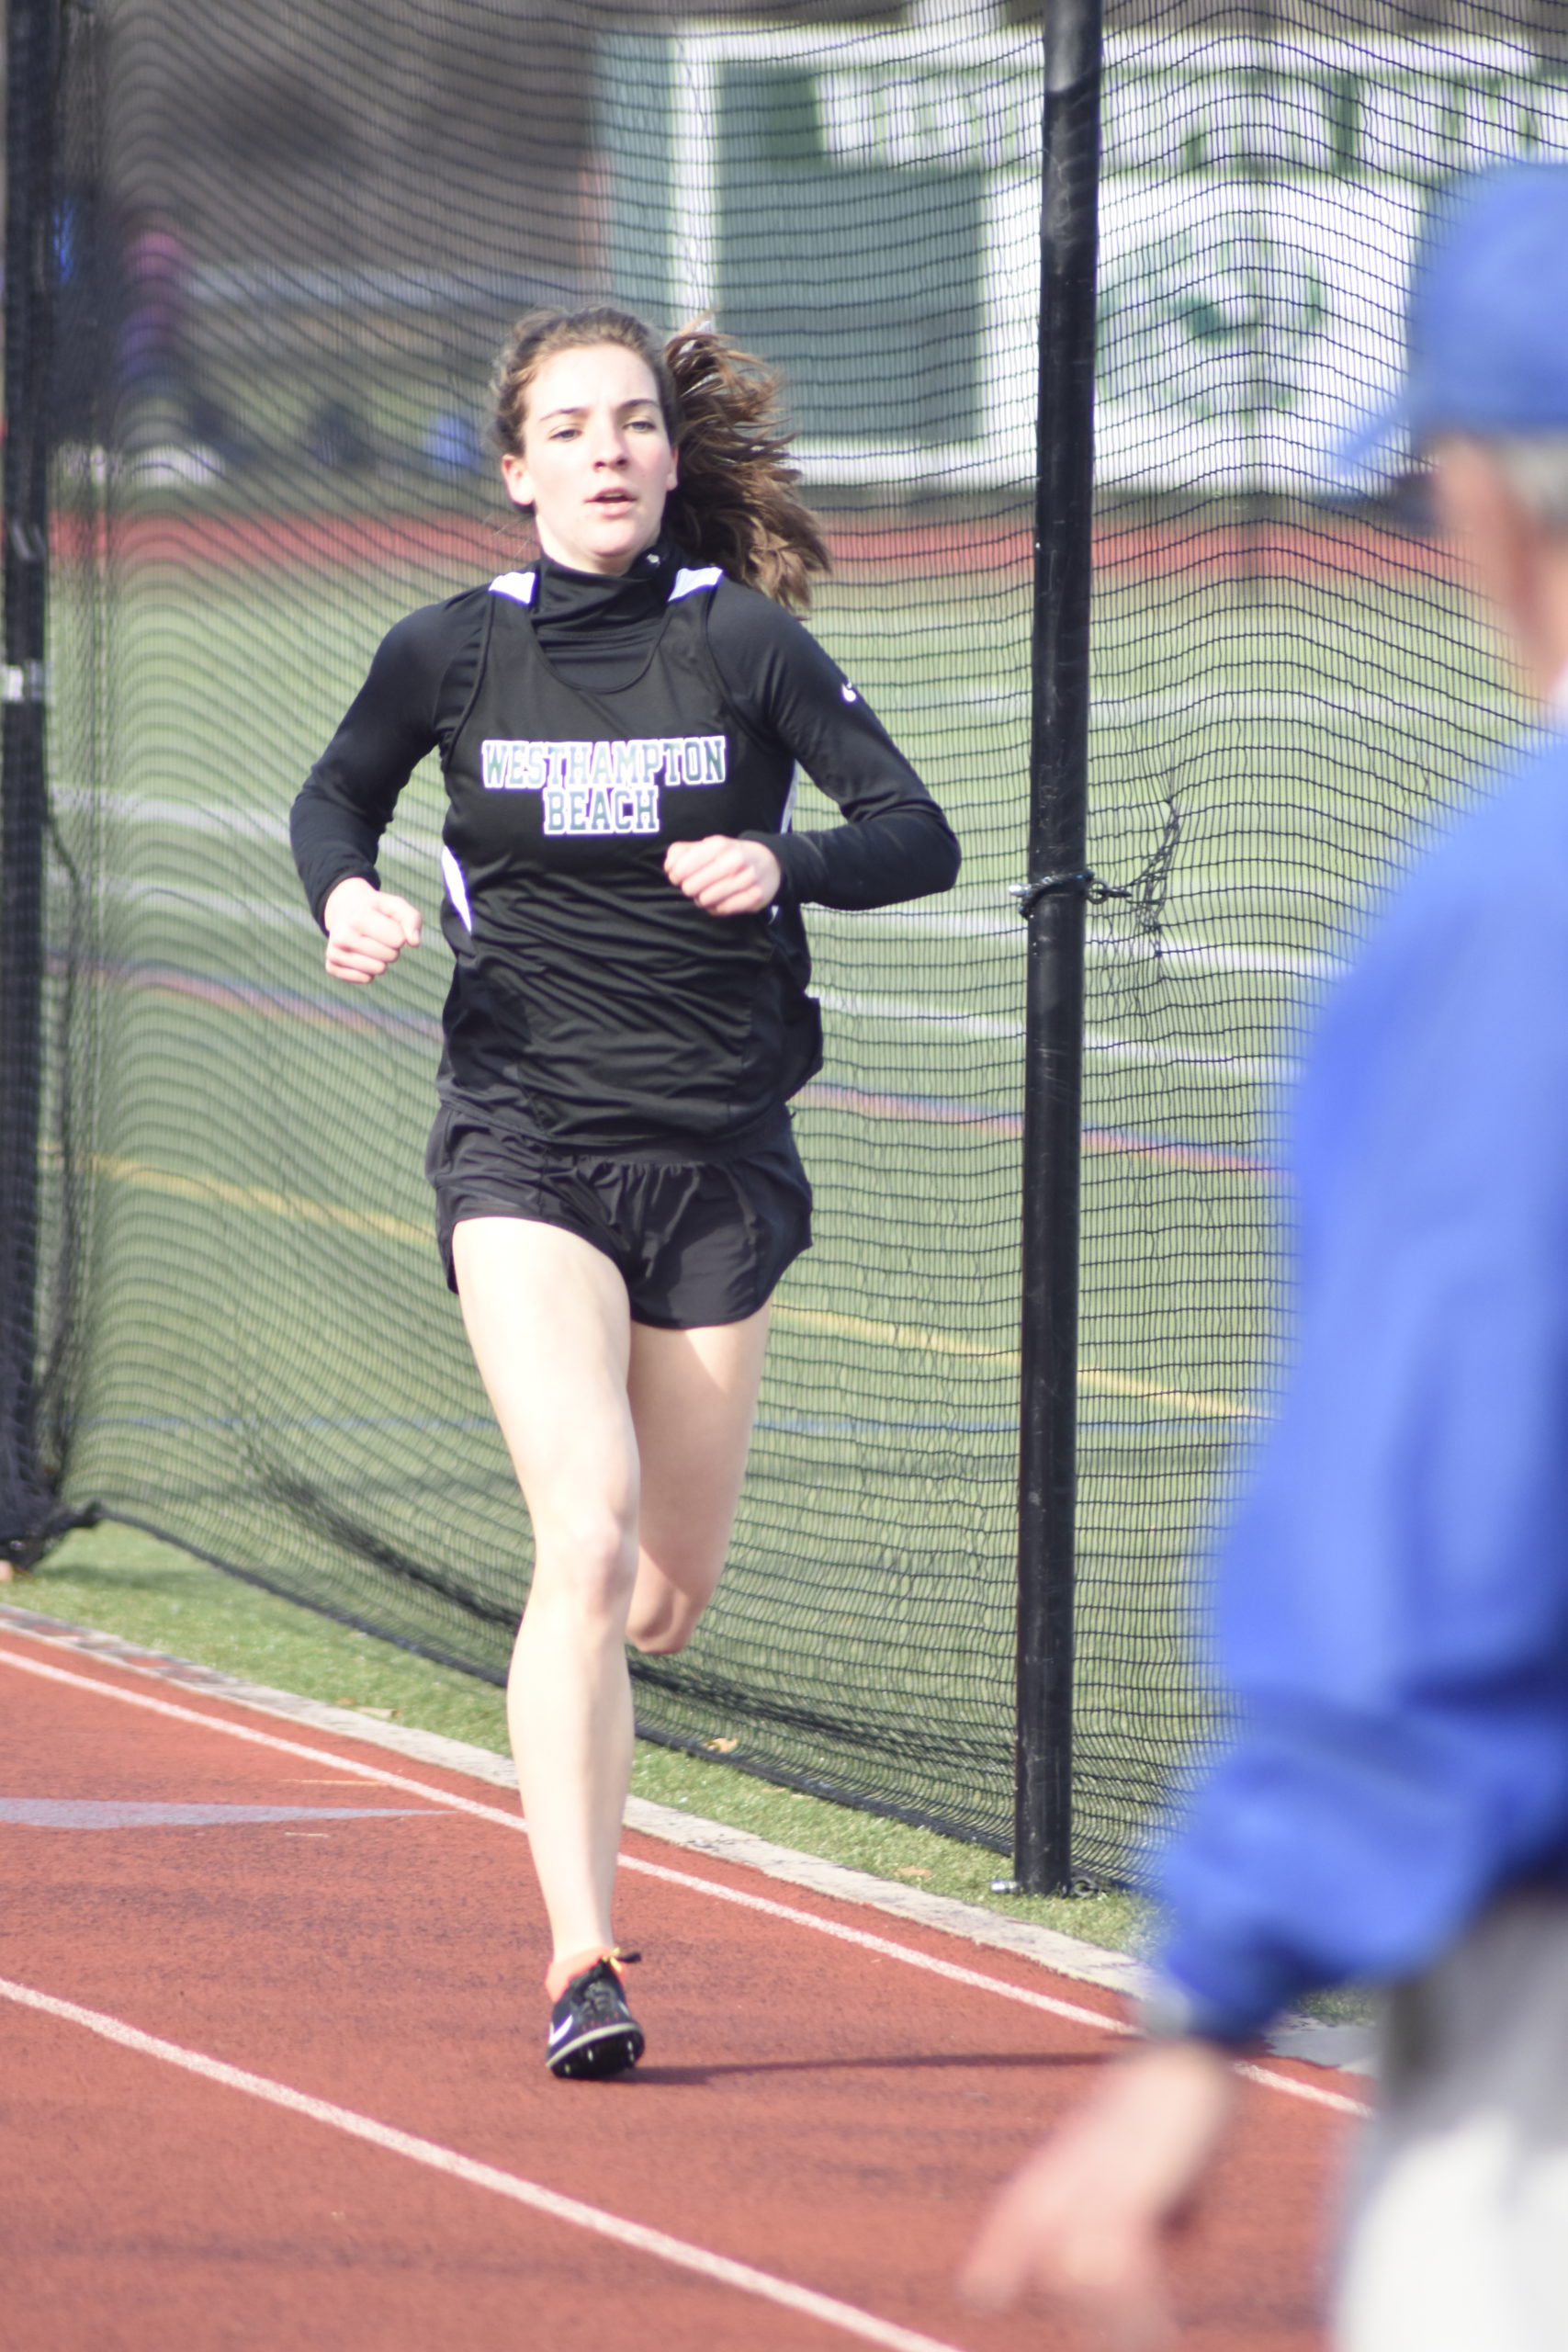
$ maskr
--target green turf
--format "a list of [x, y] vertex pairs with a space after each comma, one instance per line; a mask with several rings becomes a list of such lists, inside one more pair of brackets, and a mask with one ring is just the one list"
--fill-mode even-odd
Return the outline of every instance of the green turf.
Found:
[[[421, 1158], [447, 957], [435, 937], [368, 993], [326, 983], [282, 840], [287, 806], [391, 617], [457, 583], [405, 564], [387, 573], [135, 571], [115, 601], [100, 700], [62, 695], [53, 737], [62, 848], [97, 880], [88, 923], [95, 960], [73, 997], [84, 1283], [71, 1374], [64, 1489], [441, 1649], [494, 1665], [526, 1585], [527, 1530], [429, 1243]], [[1097, 620], [1090, 860], [1130, 886], [1168, 845], [1163, 891], [1091, 910], [1084, 1195], [1077, 1811], [1085, 1868], [1114, 1878], [1206, 1711], [1185, 1639], [1193, 1574], [1280, 1309], [1269, 1250], [1275, 1111], [1308, 1001], [1417, 831], [1514, 719], [1490, 643], [1456, 596], [1416, 573], [1326, 584], [1106, 573]], [[914, 585], [835, 585], [816, 625], [940, 792], [965, 842], [965, 872], [949, 899], [886, 916], [812, 916], [830, 1059], [797, 1125], [818, 1196], [818, 1246], [784, 1281], [746, 1496], [726, 1584], [691, 1653], [643, 1680], [644, 1711], [687, 1737], [738, 1736], [749, 1757], [1007, 1838], [1010, 1820], [1018, 1203], [1022, 937], [1004, 898], [1024, 858], [1028, 610], [1021, 581], [982, 573]], [[399, 808], [385, 877], [434, 914], [438, 781], [426, 763]], [[60, 615], [61, 676], [81, 670], [85, 614], [68, 581]], [[51, 918], [63, 938], [72, 892], [59, 865]], [[832, 814], [807, 791], [804, 821]]]

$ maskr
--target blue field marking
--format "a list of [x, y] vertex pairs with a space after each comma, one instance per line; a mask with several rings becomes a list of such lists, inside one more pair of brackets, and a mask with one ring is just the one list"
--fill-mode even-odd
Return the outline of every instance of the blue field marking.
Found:
[[360, 1807], [161, 1803], [104, 1800], [0, 1797], [0, 1825], [50, 1829], [96, 1830], [229, 1826], [421, 1814], [435, 1815], [439, 1809], [421, 1807]]

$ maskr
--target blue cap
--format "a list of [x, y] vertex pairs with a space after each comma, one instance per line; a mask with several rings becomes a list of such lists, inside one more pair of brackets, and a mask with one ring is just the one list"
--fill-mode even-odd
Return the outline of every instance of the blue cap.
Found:
[[1568, 432], [1568, 164], [1506, 165], [1461, 183], [1441, 208], [1417, 266], [1406, 314], [1406, 377], [1401, 397], [1358, 429], [1340, 454], [1343, 466], [1361, 463], [1403, 427], [1415, 448], [1445, 431], [1486, 439]]

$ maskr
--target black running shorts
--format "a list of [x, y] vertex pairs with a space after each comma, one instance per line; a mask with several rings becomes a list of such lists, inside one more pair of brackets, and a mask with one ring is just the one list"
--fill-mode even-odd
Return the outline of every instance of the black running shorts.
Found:
[[633, 1321], [665, 1329], [695, 1329], [742, 1321], [764, 1306], [787, 1266], [810, 1245], [811, 1191], [784, 1112], [735, 1157], [695, 1163], [566, 1150], [536, 1137], [501, 1129], [475, 1107], [444, 1102], [431, 1133], [425, 1170], [436, 1194], [438, 1241], [449, 1286], [456, 1290], [452, 1247], [453, 1229], [465, 1218], [500, 1216], [548, 1224], [577, 1235], [609, 1257], [626, 1283]]

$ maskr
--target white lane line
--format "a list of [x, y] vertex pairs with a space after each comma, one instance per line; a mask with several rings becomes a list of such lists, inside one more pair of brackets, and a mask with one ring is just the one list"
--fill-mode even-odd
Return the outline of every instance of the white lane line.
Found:
[[196, 887], [182, 877], [142, 879], [118, 876], [102, 876], [97, 887], [104, 897], [115, 902], [137, 905], [151, 903], [175, 910], [231, 918], [243, 910], [246, 922], [272, 928], [318, 933], [318, 927], [309, 909], [260, 901], [237, 881], [231, 890], [220, 891]]
[[1373, 2109], [1368, 2103], [1277, 2074], [1271, 2069], [1248, 2062], [1240, 2062], [1235, 2071], [1248, 2080], [1271, 2089], [1285, 2091], [1307, 2102], [1320, 2106], [1335, 2112], [1365, 2120], [1371, 2117]]
[[[1096, 928], [1086, 933], [1085, 953], [1116, 961], [1146, 963], [1181, 971], [1251, 974], [1311, 980], [1331, 980], [1349, 967], [1345, 957], [1314, 950], [1290, 953], [1213, 944], [1163, 926], [1157, 933], [1123, 933]], [[816, 928], [831, 925], [863, 937], [892, 933], [901, 936], [991, 939], [1011, 943], [1013, 952], [1021, 953], [1027, 943], [1027, 928], [1009, 910], [986, 911], [979, 890], [971, 892], [967, 910], [936, 912], [908, 906], [884, 910], [813, 910]]]
[[[1117, 2018], [1001, 1981], [798, 1908], [637, 1857], [622, 1855], [620, 1868], [810, 1929], [955, 1982], [1113, 2035], [1130, 2035], [1134, 2030]], [[518, 1813], [463, 1796], [382, 1767], [348, 1758], [173, 1702], [32, 1659], [22, 1658], [0, 1645], [0, 1663], [52, 1681], [115, 1699], [166, 1718], [192, 1724], [316, 1763], [336, 1764], [358, 1777], [422, 1794], [427, 1799], [520, 1832], [525, 1826]]]
[[[241, 803], [212, 807], [170, 797], [128, 792], [101, 794], [89, 786], [56, 786], [51, 797], [51, 806], [75, 813], [98, 814], [114, 822], [159, 825], [232, 842], [269, 848], [290, 841], [288, 812], [271, 812]], [[398, 858], [427, 864], [440, 855], [441, 832], [412, 830], [404, 818], [396, 831], [384, 836], [378, 847], [378, 862]]]
[[417, 1793], [435, 1804], [518, 1829], [524, 1827], [520, 1815], [463, 1796], [407, 1775], [235, 1723], [141, 1692], [128, 1690], [107, 1680], [74, 1673], [37, 1660], [20, 1657], [0, 1645], [0, 1664], [52, 1681], [114, 1699], [171, 1719], [201, 1725], [242, 1740], [308, 1760], [327, 1764], [358, 1778]]
[[[815, 991], [823, 1009], [844, 1018], [933, 1026], [953, 1036], [972, 1040], [1018, 1040], [1026, 1035], [1022, 1019], [967, 1013], [959, 1009], [898, 997], [870, 997], [819, 988]], [[1293, 1075], [1300, 1065], [1288, 1059], [1201, 1053], [1086, 1029], [1082, 1038], [1083, 1052], [1154, 1067], [1170, 1067], [1217, 1073], [1224, 1078], [1277, 1083]]]
[[[1136, 2029], [1119, 2018], [999, 1980], [845, 1924], [637, 1857], [622, 1854], [619, 1868], [778, 1919], [945, 1979], [1115, 2037], [1136, 2038]], [[20, 1657], [0, 1642], [0, 1665], [120, 1702], [171, 1719], [193, 1724], [305, 1759], [336, 1766], [359, 1777], [419, 1793], [434, 1804], [478, 1816], [514, 1831], [525, 1828], [518, 1815], [378, 1766], [361, 1762], [40, 1661]], [[1363, 2103], [1260, 2066], [1247, 2064], [1239, 2070], [1259, 2085], [1337, 2112], [1364, 2116], [1371, 2111]]]
[[814, 1930], [877, 1955], [899, 1961], [970, 1988], [980, 1989], [1069, 2021], [1116, 2036], [1136, 2037], [1136, 2029], [1119, 2018], [992, 1978], [983, 1973], [920, 1952], [864, 1930], [816, 1916], [773, 1899], [707, 1881], [640, 1859], [622, 1856], [621, 1867], [683, 1887], [699, 1887], [706, 1895]]
[[876, 2317], [851, 2304], [547, 2188], [527, 2178], [472, 2159], [442, 2145], [137, 2029], [115, 2018], [0, 1977], [0, 1997], [85, 2030], [124, 2049], [156, 2060], [332, 2128], [344, 2134], [632, 2250], [805, 2316], [893, 2352], [956, 2352], [950, 2345]]

